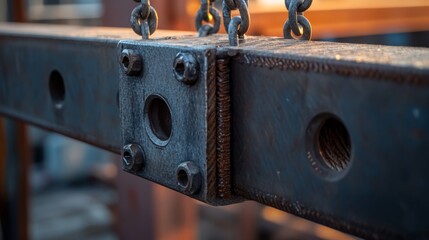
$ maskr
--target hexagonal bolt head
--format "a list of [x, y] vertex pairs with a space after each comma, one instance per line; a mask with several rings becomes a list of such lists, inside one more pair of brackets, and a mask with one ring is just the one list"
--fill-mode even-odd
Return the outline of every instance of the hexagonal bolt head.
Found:
[[202, 179], [201, 174], [199, 169], [194, 163], [190, 162], [185, 162], [180, 164], [177, 168], [176, 173], [177, 183], [180, 191], [184, 192], [185, 194], [192, 195], [198, 193], [201, 187], [202, 183]]
[[120, 61], [123, 69], [126, 75], [131, 76], [138, 76], [141, 72], [143, 68], [143, 65], [142, 58], [136, 51], [128, 49], [124, 49], [121, 54]]
[[199, 65], [196, 59], [193, 54], [181, 52], [176, 55], [173, 65], [173, 69], [174, 75], [177, 80], [186, 84], [191, 85], [195, 83], [197, 81], [199, 73]]
[[123, 169], [123, 170], [127, 171], [134, 172], [141, 170], [143, 166], [144, 162], [144, 153], [142, 149], [139, 145], [135, 144], [128, 144], [123, 147], [122, 155]]

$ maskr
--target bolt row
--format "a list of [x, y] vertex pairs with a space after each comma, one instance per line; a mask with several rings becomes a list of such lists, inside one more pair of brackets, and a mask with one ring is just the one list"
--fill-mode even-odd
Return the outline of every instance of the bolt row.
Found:
[[[199, 65], [197, 60], [192, 53], [184, 52], [179, 52], [176, 56], [173, 62], [173, 73], [175, 77], [178, 81], [188, 85], [192, 85], [196, 83], [199, 75]], [[121, 54], [120, 61], [122, 65], [123, 70], [127, 76], [140, 76], [143, 71], [143, 60], [141, 55], [136, 51], [129, 49], [124, 49]]]
[[[186, 194], [191, 195], [198, 193], [200, 191], [202, 182], [202, 178], [200, 170], [198, 166], [192, 162], [187, 161], [178, 165], [176, 169], [176, 180], [179, 190]], [[128, 144], [123, 147], [122, 152], [122, 156], [123, 170], [128, 171], [126, 172], [136, 173], [143, 170], [145, 161], [145, 155], [143, 150], [141, 146], [137, 144]]]

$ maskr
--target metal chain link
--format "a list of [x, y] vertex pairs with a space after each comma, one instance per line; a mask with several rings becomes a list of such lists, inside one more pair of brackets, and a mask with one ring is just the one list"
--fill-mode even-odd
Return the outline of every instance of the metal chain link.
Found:
[[289, 18], [285, 23], [283, 28], [284, 38], [287, 39], [311, 40], [312, 34], [312, 30], [311, 25], [308, 20], [304, 15], [304, 12], [312, 5], [312, 0], [285, 0], [285, 5], [289, 12]]
[[[245, 34], [248, 31], [250, 23], [250, 17], [248, 9], [248, 0], [224, 0], [222, 5], [222, 9], [224, 24], [225, 29], [228, 33], [229, 44], [232, 46], [238, 46], [240, 42], [244, 40]], [[231, 19], [231, 11], [239, 9], [240, 16], [236, 16]]]
[[[196, 28], [199, 33], [199, 37], [204, 37], [213, 34], [217, 33], [219, 31], [220, 27], [221, 18], [219, 12], [213, 7], [213, 3], [217, 0], [201, 0], [201, 6], [197, 13], [195, 20], [195, 24]], [[213, 19], [213, 25], [209, 23], [211, 19], [210, 16], [211, 15]], [[203, 21], [208, 23], [203, 25]]]
[[155, 32], [158, 27], [158, 16], [156, 11], [150, 4], [150, 0], [133, 0], [136, 2], [141, 2], [141, 4], [132, 11], [131, 18], [130, 20], [132, 28], [136, 34], [141, 35], [143, 39], [149, 39], [149, 36]]

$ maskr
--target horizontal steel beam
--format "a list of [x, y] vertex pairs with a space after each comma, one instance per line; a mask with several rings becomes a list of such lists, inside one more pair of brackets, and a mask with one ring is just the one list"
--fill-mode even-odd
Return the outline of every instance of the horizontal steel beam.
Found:
[[[213, 204], [225, 204], [228, 199], [251, 199], [365, 238], [424, 238], [429, 236], [428, 176], [429, 116], [429, 49], [294, 41], [267, 37], [250, 37], [238, 48], [229, 47], [227, 38], [224, 34], [201, 39], [185, 33], [159, 31], [153, 40], [142, 41], [131, 35], [129, 30], [56, 26], [0, 25], [0, 113], [73, 137], [118, 153], [124, 144], [138, 142], [149, 156], [147, 168], [133, 173]], [[209, 152], [220, 145], [209, 144], [209, 127], [219, 127], [219, 121], [212, 124], [207, 116], [215, 113], [218, 121], [221, 111], [213, 109], [219, 96], [213, 97], [212, 81], [224, 80], [219, 74], [224, 68], [230, 83], [231, 134], [231, 157], [228, 169], [219, 164], [221, 151], [212, 159]], [[182, 145], [174, 139], [157, 142], [165, 138], [148, 130], [146, 105], [153, 95], [159, 96], [168, 103], [172, 120], [172, 133], [181, 135]], [[195, 159], [196, 167], [202, 169], [203, 191], [193, 195], [174, 184], [177, 164], [188, 159]], [[173, 61], [179, 52], [195, 54], [201, 71], [197, 84], [187, 87], [173, 78]], [[128, 77], [122, 69], [120, 58], [123, 49], [132, 49], [143, 57], [143, 74]], [[230, 198], [223, 196], [226, 180], [230, 186]], [[214, 175], [208, 174], [213, 166]]]
[[[120, 126], [118, 105], [119, 81], [117, 46], [121, 39], [139, 39], [127, 29], [111, 28], [100, 28], [68, 26], [10, 24], [0, 24], [0, 74], [0, 111], [5, 115], [21, 119], [40, 127], [60, 133], [108, 150], [117, 153], [121, 152]], [[177, 31], [157, 31], [158, 38], [183, 34]], [[64, 86], [52, 84], [58, 78], [62, 80]], [[62, 105], [61, 109], [57, 108], [58, 104]]]

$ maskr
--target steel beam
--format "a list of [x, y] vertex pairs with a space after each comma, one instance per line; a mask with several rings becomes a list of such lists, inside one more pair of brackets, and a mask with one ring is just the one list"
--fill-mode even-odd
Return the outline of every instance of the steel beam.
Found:
[[[16, 25], [0, 25], [0, 112], [107, 149], [119, 153], [122, 145], [137, 142], [149, 152], [151, 162], [159, 165], [144, 172], [132, 172], [179, 191], [184, 191], [173, 184], [177, 163], [187, 160], [183, 157], [195, 158], [197, 166], [203, 170], [203, 184], [212, 185], [216, 188], [213, 198], [208, 198], [204, 189], [203, 195], [188, 195], [215, 204], [226, 203], [221, 195], [226, 174], [230, 179], [231, 198], [254, 200], [365, 238], [424, 238], [429, 236], [428, 178], [429, 114], [429, 49], [293, 41], [276, 38], [250, 37], [238, 48], [229, 47], [225, 35], [200, 38], [176, 32], [162, 32], [151, 41], [139, 41], [126, 30], [101, 28], [39, 27]], [[213, 150], [207, 139], [209, 126], [218, 127], [219, 121], [212, 126], [206, 117], [213, 103], [208, 96], [213, 93], [207, 84], [216, 79], [207, 76], [208, 65], [215, 64], [219, 73], [219, 59], [226, 59], [231, 91], [231, 157], [227, 174], [219, 163], [219, 151], [213, 161], [198, 149]], [[186, 142], [163, 146], [172, 158], [167, 157], [151, 143], [157, 145], [146, 132], [145, 107], [146, 93], [155, 90], [170, 103], [178, 104], [176, 98], [180, 96], [197, 107], [176, 107], [171, 118], [191, 120], [192, 126], [185, 126], [183, 121], [173, 122], [173, 129], [184, 128], [178, 133], [189, 134], [185, 137], [200, 146], [195, 149]], [[175, 54], [182, 51], [192, 52], [198, 56], [213, 52], [215, 58], [201, 58], [203, 85], [186, 87], [174, 80], [173, 65]], [[143, 66], [156, 66], [149, 75], [125, 76], [119, 59], [123, 48], [132, 48], [144, 57]], [[209, 177], [205, 169], [215, 168], [215, 175]], [[140, 107], [124, 109], [124, 102]], [[129, 114], [135, 114], [136, 118], [126, 120]], [[118, 101], [123, 109], [118, 112]], [[118, 98], [118, 88], [123, 89]]]
[[[121, 149], [119, 112], [118, 107], [119, 81], [117, 45], [121, 39], [139, 39], [127, 29], [113, 28], [99, 28], [68, 26], [9, 24], [0, 24], [0, 80], [0, 111], [5, 115], [21, 119], [43, 128], [57, 132], [120, 154]], [[157, 38], [182, 34], [182, 32], [164, 31], [157, 31]]]

